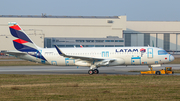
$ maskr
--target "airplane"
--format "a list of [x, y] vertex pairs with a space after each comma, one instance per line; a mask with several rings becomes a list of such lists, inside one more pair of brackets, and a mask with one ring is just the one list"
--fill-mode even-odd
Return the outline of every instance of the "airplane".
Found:
[[7, 54], [12, 55], [18, 58], [23, 59], [34, 62], [45, 64], [61, 66], [82, 66], [89, 67], [88, 75], [89, 74], [98, 74], [99, 72], [98, 68], [101, 67], [108, 66], [137, 65], [146, 65], [150, 68], [154, 67], [159, 66], [162, 64], [168, 63], [173, 61], [174, 57], [161, 48], [146, 46], [148, 47], [142, 46], [144, 47], [99, 47], [101, 48], [93, 47], [73, 48], [60, 48], [56, 45], [53, 46], [56, 48], [42, 48], [37, 46], [28, 36], [19, 25], [15, 22], [10, 22], [8, 23], [10, 31], [12, 35], [14, 39], [13, 38], [13, 43], [16, 50], [14, 51], [8, 51]]

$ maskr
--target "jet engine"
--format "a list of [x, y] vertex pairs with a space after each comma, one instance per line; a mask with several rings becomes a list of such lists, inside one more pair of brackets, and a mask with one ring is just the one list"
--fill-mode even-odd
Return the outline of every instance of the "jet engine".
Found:
[[123, 59], [119, 58], [115, 59], [115, 61], [109, 63], [109, 65], [113, 66], [114, 65], [121, 65], [125, 64], [125, 61]]
[[94, 63], [98, 66], [105, 66], [112, 65], [110, 66], [117, 65], [121, 65], [125, 63], [125, 61], [123, 59], [119, 58], [112, 60], [107, 60], [109, 59], [98, 62]]
[[78, 61], [74, 63], [76, 64], [74, 65], [81, 66], [91, 66], [91, 64], [85, 61]]

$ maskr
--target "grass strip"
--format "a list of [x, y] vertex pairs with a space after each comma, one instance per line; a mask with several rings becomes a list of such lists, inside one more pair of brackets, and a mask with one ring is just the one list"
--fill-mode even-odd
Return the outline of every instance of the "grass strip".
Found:
[[161, 100], [166, 101], [170, 101], [168, 100], [175, 101], [180, 100], [180, 76], [170, 75], [165, 75], [161, 76], [157, 75], [108, 75], [104, 74], [100, 75], [16, 75], [10, 74], [12, 75], [6, 75], [2, 74], [0, 77], [0, 101], [14, 100], [18, 100], [16, 101], [23, 100], [23, 101], [30, 100], [48, 100], [53, 101], [51, 100], [67, 101], [71, 100], [76, 101], [128, 101], [136, 100], [151, 101], [157, 101]]

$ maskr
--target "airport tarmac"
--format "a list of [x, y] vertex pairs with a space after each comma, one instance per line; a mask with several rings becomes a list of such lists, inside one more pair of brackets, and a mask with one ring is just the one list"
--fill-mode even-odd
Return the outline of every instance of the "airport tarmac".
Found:
[[[45, 74], [43, 75], [50, 74], [88, 74], [88, 72], [89, 68], [87, 67], [68, 66], [0, 66], [0, 74], [35, 74], [40, 75]], [[98, 74], [112, 74], [129, 75], [138, 75], [141, 73], [139, 72], [128, 72], [131, 71], [138, 71], [149, 70], [148, 66], [145, 66], [140, 65], [136, 66], [120, 66], [108, 67], [104, 67], [98, 68], [100, 73]], [[154, 67], [153, 70], [165, 69], [163, 68], [167, 67], [172, 67], [174, 69], [180, 69], [180, 65], [178, 64], [166, 64], [159, 67]], [[180, 73], [175, 73], [175, 75], [180, 75]]]

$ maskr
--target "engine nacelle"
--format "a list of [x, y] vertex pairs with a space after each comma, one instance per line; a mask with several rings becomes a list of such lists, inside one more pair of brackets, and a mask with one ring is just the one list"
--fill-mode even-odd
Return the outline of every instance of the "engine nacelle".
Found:
[[85, 61], [78, 61], [74, 63], [76, 64], [74, 65], [81, 66], [91, 66], [91, 64]]
[[126, 62], [122, 59], [120, 58], [116, 58], [118, 59], [114, 59], [116, 60], [112, 62], [111, 61], [105, 60], [98, 62], [95, 63], [95, 65], [100, 66], [106, 66], [110, 65], [113, 66], [122, 65]]
[[109, 63], [109, 65], [113, 66], [120, 65], [126, 64], [125, 63], [125, 61], [123, 60], [124, 59], [118, 58], [114, 61]]
[[152, 67], [161, 67], [163, 65], [160, 64], [156, 64], [158, 65], [149, 65]]
[[104, 61], [95, 62], [95, 65], [98, 66], [104, 66], [109, 65], [109, 61], [104, 60]]

